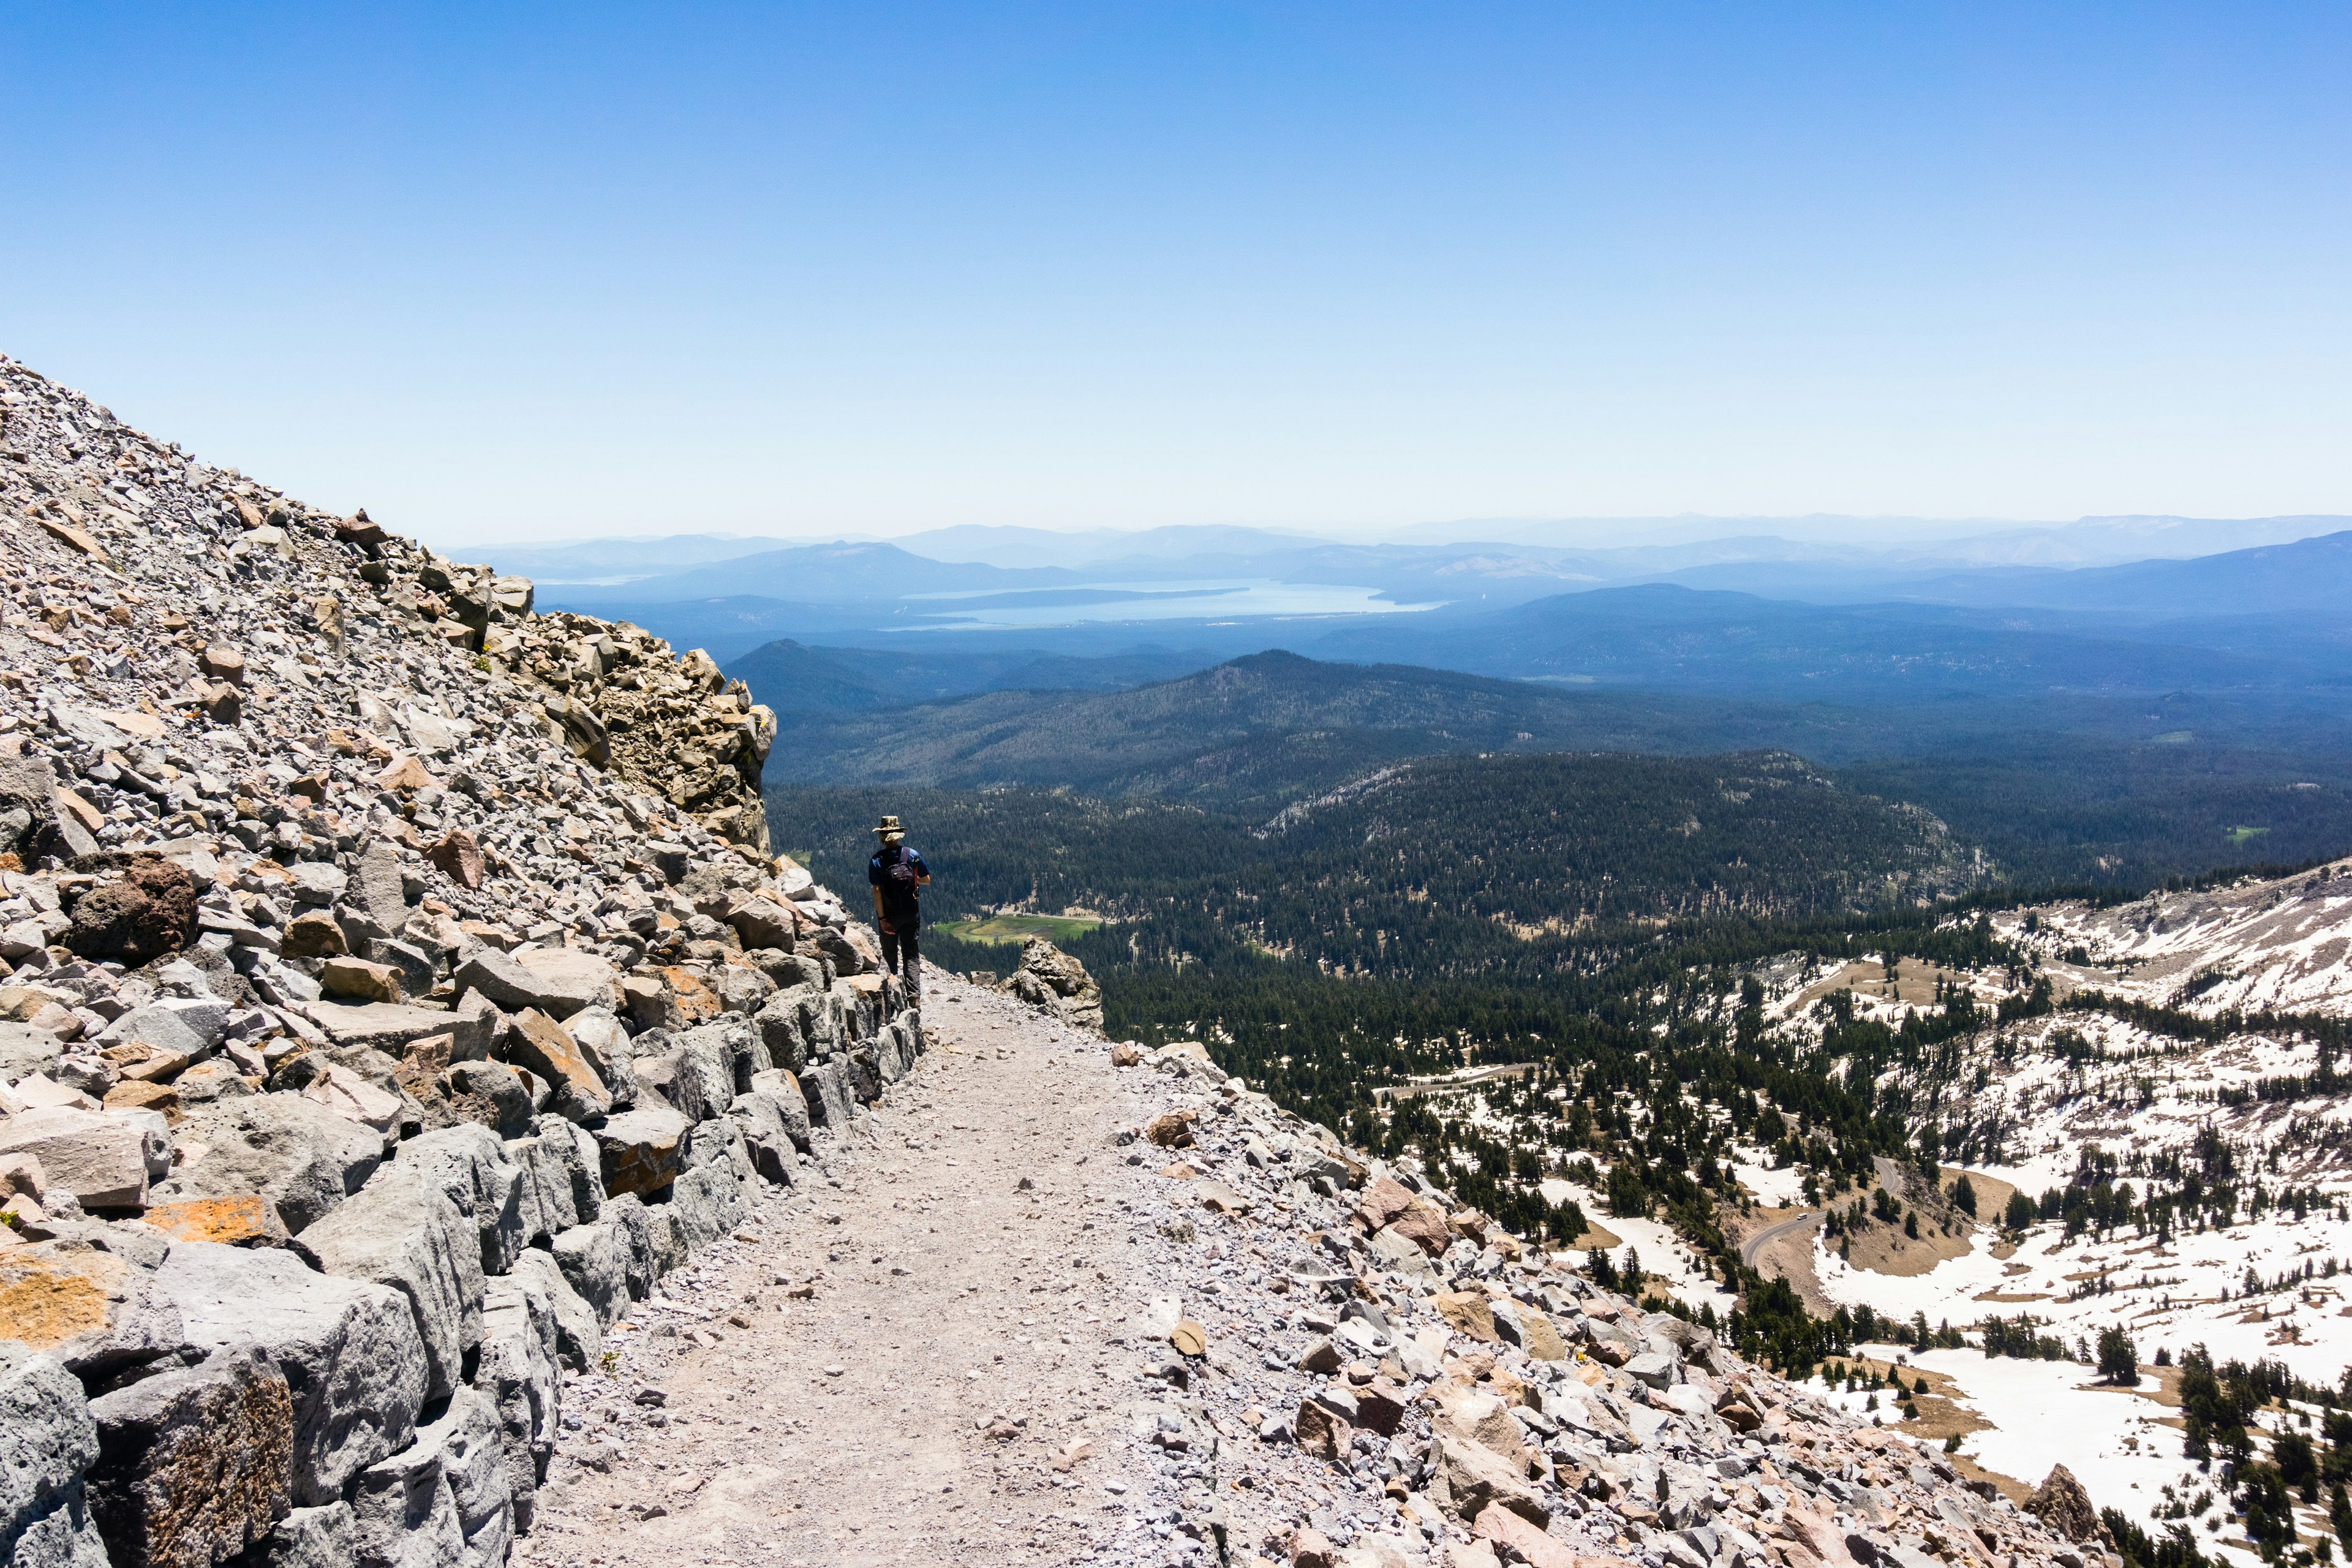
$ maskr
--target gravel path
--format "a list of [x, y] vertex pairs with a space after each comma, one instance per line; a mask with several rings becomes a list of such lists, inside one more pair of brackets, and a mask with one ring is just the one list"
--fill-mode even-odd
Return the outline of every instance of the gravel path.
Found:
[[[1073, 1562], [1108, 1548], [1125, 1527], [1129, 1448], [1122, 1398], [1134, 1289], [1121, 1200], [1145, 1178], [1111, 1150], [1111, 1132], [1135, 1120], [1101, 1038], [1065, 1029], [1024, 1005], [932, 972], [924, 1015], [930, 1047], [913, 1076], [891, 1090], [790, 1196], [770, 1200], [742, 1233], [674, 1276], [606, 1339], [607, 1366], [567, 1387], [566, 1410], [583, 1417], [555, 1464], [529, 1554], [541, 1561], [622, 1565]], [[1054, 1462], [1079, 1443], [1093, 1450], [1060, 1470]], [[659, 1407], [644, 1406], [638, 1390], [659, 1390]]]

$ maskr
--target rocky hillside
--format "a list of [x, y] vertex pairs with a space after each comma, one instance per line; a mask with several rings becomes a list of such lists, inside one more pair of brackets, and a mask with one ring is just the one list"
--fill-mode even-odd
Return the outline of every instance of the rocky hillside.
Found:
[[391, 1562], [421, 1516], [455, 1507], [466, 1561], [500, 1559], [510, 1531], [527, 1528], [562, 1415], [562, 1373], [662, 1273], [726, 1235], [761, 1190], [801, 1181], [814, 1143], [909, 1067], [921, 1037], [865, 930], [790, 861], [771, 861], [757, 786], [773, 721], [698, 652], [682, 658], [634, 627], [533, 614], [530, 584], [444, 560], [358, 517], [335, 518], [124, 427], [91, 401], [0, 361], [0, 1334], [7, 1352], [4, 1542], [10, 1563]]
[[[839, 900], [769, 847], [756, 789], [772, 723], [708, 665], [623, 626], [533, 614], [530, 584], [438, 559], [356, 517], [334, 519], [124, 428], [89, 400], [0, 362], [0, 1549], [11, 1564], [482, 1568], [523, 1552], [581, 1564], [722, 1560], [1228, 1562], [1271, 1554], [1305, 1566], [1633, 1561], [1685, 1568], [2080, 1567], [2100, 1528], [2062, 1477], [2028, 1510], [1964, 1484], [1938, 1458], [1777, 1381], [1686, 1321], [1624, 1301], [1409, 1173], [1366, 1160], [1185, 1047], [1111, 1047], [1084, 972], [1040, 942], [1003, 993], [937, 976], [938, 1050]], [[868, 1522], [924, 1443], [955, 1473], [995, 1478], [975, 1514], [952, 1479], [891, 1493], [898, 1517]], [[984, 1397], [996, 1406], [945, 1430], [940, 1413]]]

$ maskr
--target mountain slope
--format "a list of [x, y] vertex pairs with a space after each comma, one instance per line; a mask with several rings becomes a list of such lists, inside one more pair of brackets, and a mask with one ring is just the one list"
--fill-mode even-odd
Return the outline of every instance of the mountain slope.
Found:
[[1692, 698], [1592, 693], [1411, 667], [1333, 665], [1277, 652], [1247, 657], [1180, 679], [1109, 694], [1002, 692], [876, 715], [790, 715], [769, 776], [780, 783], [862, 782], [971, 788], [1018, 784], [1104, 794], [1142, 794], [1264, 814], [1304, 792], [1327, 788], [1389, 760], [1443, 752], [1590, 750], [1690, 752], [1773, 744], [1795, 749], [1878, 725], [1835, 710], [1777, 709]]
[[2273, 649], [2270, 657], [2135, 639], [2124, 632], [2095, 635], [2076, 626], [2011, 625], [1979, 612], [1922, 605], [1821, 605], [1661, 585], [1556, 595], [1470, 623], [1414, 617], [1337, 630], [1312, 646], [1331, 657], [1398, 658], [1446, 663], [1504, 677], [1578, 677], [1611, 685], [1668, 690], [1705, 690], [1777, 700], [1914, 701], [1946, 698], [2157, 693], [2184, 689], [2223, 694], [2263, 694], [2314, 688], [2341, 711], [2343, 668]]
[[1976, 861], [1926, 813], [1843, 789], [1793, 757], [1768, 752], [1685, 759], [1607, 753], [1431, 757], [1400, 762], [1319, 798], [1292, 804], [1264, 825], [1169, 804], [1024, 790], [975, 793], [876, 789], [773, 790], [775, 812], [810, 837], [814, 868], [836, 880], [858, 870], [857, 837], [881, 810], [901, 815], [937, 871], [934, 916], [1082, 908], [1118, 921], [1120, 940], [1138, 954], [1212, 953], [1241, 944], [1342, 973], [1378, 973], [1391, 980], [1509, 974], [1536, 979], [1664, 927], [1717, 920], [1801, 919], [1917, 902], [1971, 884]]

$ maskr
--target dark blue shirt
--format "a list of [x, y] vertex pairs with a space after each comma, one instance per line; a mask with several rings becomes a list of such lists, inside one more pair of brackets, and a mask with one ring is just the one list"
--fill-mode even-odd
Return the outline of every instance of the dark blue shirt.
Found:
[[881, 890], [883, 917], [894, 926], [914, 925], [919, 921], [918, 881], [891, 877], [890, 871], [903, 860], [918, 879], [929, 876], [928, 868], [918, 851], [906, 845], [878, 849], [869, 860], [869, 884]]

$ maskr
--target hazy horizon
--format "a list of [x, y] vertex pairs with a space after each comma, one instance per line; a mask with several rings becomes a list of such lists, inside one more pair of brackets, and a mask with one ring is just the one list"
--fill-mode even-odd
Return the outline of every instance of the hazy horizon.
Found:
[[14, 110], [13, 246], [0, 260], [0, 349], [216, 463], [443, 543], [723, 529], [781, 537], [893, 535], [963, 523], [1073, 529], [1219, 522], [1377, 536], [1449, 518], [2271, 516], [2352, 512], [2352, 308], [2340, 261], [2352, 239], [2352, 106], [2336, 82], [2352, 14], [2326, 6], [1717, 11], [1307, 5], [953, 7], [710, 5], [656, 15], [616, 5], [182, 8], [140, 1], [98, 11], [16, 6], [0, 17], [0, 84]]

